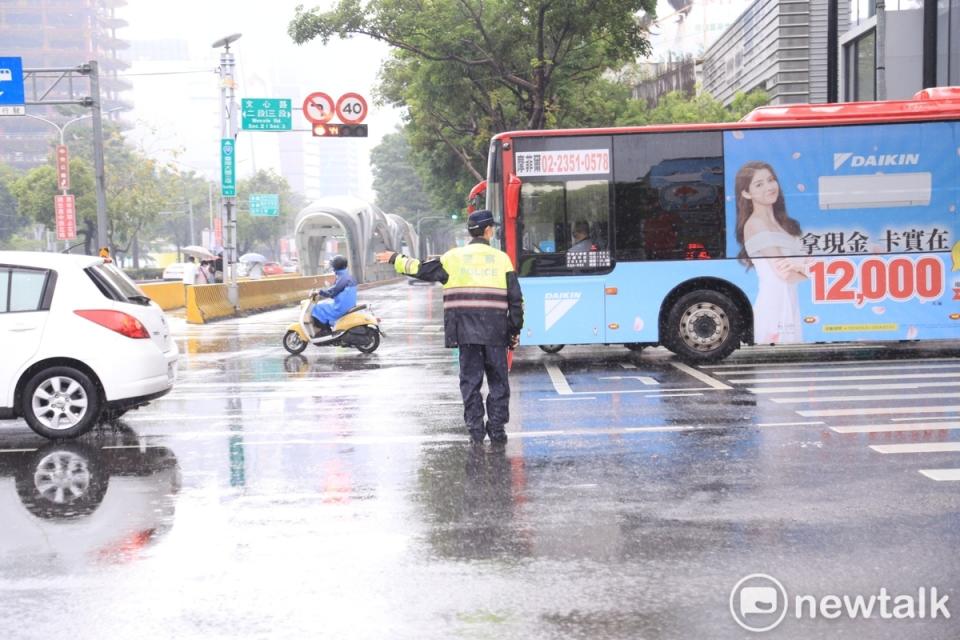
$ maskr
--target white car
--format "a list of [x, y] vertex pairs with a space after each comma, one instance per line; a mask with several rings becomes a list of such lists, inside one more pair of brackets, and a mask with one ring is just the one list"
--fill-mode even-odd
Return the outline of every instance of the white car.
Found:
[[176, 377], [178, 350], [162, 310], [143, 294], [121, 270], [97, 257], [45, 253], [0, 251], [0, 384], [0, 418], [23, 417], [35, 432], [49, 438], [75, 437], [91, 429], [102, 417], [115, 417], [169, 393]]
[[161, 280], [169, 280], [182, 281], [185, 263], [173, 263], [165, 268], [162, 273]]

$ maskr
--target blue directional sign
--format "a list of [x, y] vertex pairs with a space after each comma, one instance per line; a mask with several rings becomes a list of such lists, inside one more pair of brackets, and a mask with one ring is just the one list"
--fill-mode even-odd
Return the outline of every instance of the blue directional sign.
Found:
[[23, 75], [22, 58], [18, 57], [0, 57], [0, 115], [23, 115], [25, 111], [25, 99]]
[[236, 197], [236, 176], [235, 147], [234, 140], [230, 138], [225, 138], [221, 140], [221, 194], [225, 197]]
[[249, 205], [251, 216], [267, 216], [274, 217], [279, 215], [279, 194], [251, 194], [249, 198]]

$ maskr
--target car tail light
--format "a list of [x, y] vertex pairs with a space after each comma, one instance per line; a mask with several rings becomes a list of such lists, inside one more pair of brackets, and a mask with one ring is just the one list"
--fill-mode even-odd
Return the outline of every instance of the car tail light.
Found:
[[112, 310], [78, 310], [74, 313], [99, 325], [133, 339], [147, 339], [151, 336], [148, 331], [138, 319], [126, 313]]

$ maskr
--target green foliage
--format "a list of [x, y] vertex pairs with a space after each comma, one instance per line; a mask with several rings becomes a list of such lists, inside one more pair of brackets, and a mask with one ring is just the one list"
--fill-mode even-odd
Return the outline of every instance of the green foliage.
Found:
[[0, 165], [0, 248], [12, 241], [13, 236], [29, 221], [18, 212], [17, 200], [11, 190], [12, 184], [18, 175], [16, 171], [4, 165]]
[[767, 103], [770, 99], [764, 91], [755, 91], [748, 94], [738, 93], [730, 107], [724, 107], [721, 103], [705, 93], [692, 97], [687, 97], [679, 92], [671, 92], [662, 97], [655, 108], [649, 110], [644, 101], [631, 99], [615, 121], [618, 126], [638, 126], [683, 123], [709, 123], [737, 121], [752, 109]]
[[381, 71], [378, 99], [407, 109], [407, 132], [416, 165], [435, 206], [448, 209], [461, 207], [468, 190], [483, 177], [489, 140], [493, 134], [510, 130], [582, 125], [609, 117], [618, 107], [603, 100], [612, 88], [600, 78], [606, 69], [617, 68], [650, 51], [639, 13], [653, 14], [654, 0], [470, 0], [425, 3], [420, 0], [342, 0], [330, 10], [299, 8], [288, 32], [297, 43], [363, 35], [390, 44], [395, 50]]
[[430, 203], [424, 189], [424, 184], [414, 165], [414, 160], [405, 130], [401, 129], [393, 133], [387, 134], [377, 146], [372, 149], [370, 158], [373, 172], [373, 187], [377, 195], [376, 205], [388, 213], [394, 213], [411, 220], [415, 219], [418, 213], [422, 214], [431, 210]]

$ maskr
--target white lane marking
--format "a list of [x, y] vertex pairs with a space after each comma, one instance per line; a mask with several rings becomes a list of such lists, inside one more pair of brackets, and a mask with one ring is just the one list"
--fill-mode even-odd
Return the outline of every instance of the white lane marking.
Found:
[[[821, 361], [803, 361], [801, 362], [761, 363], [754, 364], [738, 363], [707, 365], [701, 365], [701, 368], [719, 370], [724, 370], [748, 367], [755, 367], [759, 369], [772, 366], [783, 367], [823, 366], [825, 363]], [[887, 363], [897, 363], [902, 364], [916, 362], [957, 362], [959, 358], [953, 357], [944, 357], [940, 358], [923, 358], [922, 360], [910, 359], [890, 359], [870, 360], [870, 364]], [[846, 365], [859, 365], [859, 362], [853, 361], [851, 362], [838, 362], [826, 363], [831, 369], [835, 368], [840, 369]], [[835, 345], [829, 346], [832, 350]]]
[[723, 390], [729, 390], [733, 388], [713, 378], [705, 373], [698, 370], [683, 363], [671, 362], [670, 364], [677, 369], [699, 380], [714, 389]]
[[571, 396], [556, 398], [541, 398], [537, 400], [543, 402], [573, 401], [586, 400], [596, 400], [596, 397], [592, 396], [583, 396], [577, 395], [575, 396]]
[[[806, 368], [756, 369], [744, 368], [740, 370], [723, 370], [723, 375], [736, 375], [788, 373], [816, 373], [824, 371], [824, 366]], [[890, 365], [872, 366], [850, 366], [836, 367], [830, 363], [829, 369], [833, 372], [839, 373], [869, 371], [886, 371], [894, 374]], [[896, 369], [918, 369], [931, 370], [960, 368], [960, 361], [947, 364], [928, 364], [921, 361], [916, 364], [907, 364]]]
[[152, 445], [150, 444], [144, 444], [140, 445], [115, 445], [103, 446], [102, 449], [106, 450], [119, 449], [117, 450], [126, 449], [135, 449], [144, 450], [150, 448], [165, 448], [165, 445], [159, 444]]
[[960, 442], [940, 442], [938, 443], [893, 444], [891, 445], [871, 445], [870, 448], [879, 453], [886, 454], [925, 453], [954, 452], [960, 452]]
[[936, 481], [960, 481], [960, 468], [950, 469], [946, 468], [944, 469], [925, 469], [919, 470], [920, 473], [929, 478]]
[[915, 431], [960, 429], [960, 422], [955, 422], [951, 423], [947, 422], [920, 422], [918, 423], [882, 424], [832, 427], [833, 431], [841, 434], [860, 433], [908, 432]]
[[653, 386], [661, 384], [655, 379], [648, 376], [607, 376], [603, 377], [599, 377], [600, 380], [635, 380], [640, 381], [643, 385]]
[[809, 403], [834, 402], [871, 401], [877, 400], [890, 401], [930, 399], [960, 398], [960, 393], [922, 393], [920, 394], [848, 395], [803, 397], [795, 398], [769, 398], [772, 402], [780, 404]]
[[37, 451], [37, 448], [20, 448], [16, 449], [0, 449], [0, 453], [20, 453]]
[[887, 390], [910, 390], [922, 388], [960, 387], [960, 381], [943, 381], [941, 382], [921, 382], [897, 384], [855, 384], [849, 385], [839, 384], [818, 386], [818, 385], [772, 387], [752, 387], [747, 389], [754, 394], [791, 393], [802, 393], [818, 391], [832, 391], [842, 389], [864, 391]]
[[933, 416], [929, 417], [903, 417], [889, 418], [893, 422], [908, 422], [918, 420], [925, 420], [929, 421], [940, 420], [956, 420], [960, 419], [960, 416]]
[[635, 369], [637, 368], [635, 364], [629, 363], [620, 363], [620, 366], [624, 369]]
[[920, 414], [933, 413], [943, 413], [956, 412], [960, 411], [960, 406], [955, 406], [931, 407], [886, 407], [864, 408], [794, 411], [799, 415], [803, 417], [828, 417], [868, 415], [903, 414], [918, 413]]
[[[298, 438], [294, 439], [249, 441], [244, 439], [243, 446], [269, 446], [299, 444], [312, 445], [350, 444], [415, 443], [426, 443], [465, 442], [465, 433], [461, 434], [447, 434], [369, 437], [359, 436], [348, 436], [339, 438], [311, 439]], [[565, 437], [582, 436], [600, 436], [621, 435], [631, 433], [649, 433], [712, 430], [725, 427], [711, 426], [687, 426], [675, 425], [673, 426], [629, 427], [604, 429], [549, 430], [508, 432], [509, 440], [561, 436]]]
[[754, 426], [761, 427], [768, 427], [791, 426], [804, 426], [823, 425], [826, 423], [822, 421], [807, 421], [803, 422], [792, 422], [770, 423], [758, 423]]
[[683, 397], [702, 396], [704, 393], [674, 393], [670, 394], [657, 394], [645, 396], [648, 398], [658, 398], [679, 397]]
[[[814, 382], [847, 381], [888, 380], [892, 378], [899, 379], [923, 379], [946, 378], [960, 378], [960, 372], [952, 373], [906, 374], [899, 374], [894, 371], [887, 375], [838, 376], [812, 376], [789, 378], [780, 378], [772, 382]], [[765, 382], [762, 380], [757, 380], [755, 376], [744, 378], [728, 378], [727, 381], [735, 384], [744, 383], [750, 383], [755, 384]]]
[[545, 364], [545, 365], [545, 366], [552, 383], [558, 395], [572, 395], [573, 392], [559, 367], [551, 363]]

